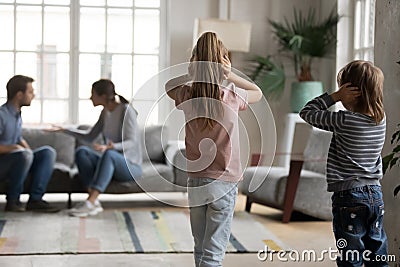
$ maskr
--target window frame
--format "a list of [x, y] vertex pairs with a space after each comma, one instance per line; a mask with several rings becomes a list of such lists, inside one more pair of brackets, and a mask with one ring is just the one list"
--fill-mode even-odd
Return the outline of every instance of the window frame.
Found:
[[[376, 0], [355, 0], [354, 5], [354, 32], [353, 55], [353, 59], [359, 59], [368, 60], [372, 62], [374, 61], [374, 53], [375, 17], [375, 12]], [[368, 19], [368, 28], [366, 28], [366, 22]], [[368, 52], [371, 56], [371, 58], [368, 57]], [[357, 28], [357, 24], [359, 24], [360, 28]], [[358, 11], [358, 4], [360, 7]], [[367, 41], [364, 39], [369, 39]], [[359, 21], [359, 23], [356, 22]]]
[[[81, 52], [79, 47], [80, 39], [80, 12], [82, 7], [95, 7], [93, 6], [80, 5], [80, 1], [70, 0], [68, 4], [47, 4], [42, 0], [40, 4], [34, 4], [18, 3], [14, 0], [13, 3], [1, 2], [0, 5], [14, 6], [13, 16], [14, 22], [14, 40], [13, 49], [1, 49], [0, 52], [8, 52], [13, 54], [13, 73], [16, 74], [17, 62], [17, 54], [20, 52], [31, 52], [36, 54], [41, 60], [38, 66], [37, 73], [38, 77], [32, 77], [36, 80], [35, 85], [39, 90], [39, 94], [34, 101], [40, 101], [40, 118], [36, 119], [39, 124], [45, 124], [49, 122], [44, 121], [44, 102], [50, 100], [62, 100], [67, 102], [68, 110], [66, 123], [71, 124], [75, 124], [79, 123], [79, 104], [82, 100], [79, 96], [79, 56], [83, 54], [92, 52]], [[45, 54], [55, 54], [64, 53], [69, 55], [69, 85], [67, 97], [52, 97], [44, 96], [40, 88], [43, 81], [43, 58]], [[69, 38], [69, 51], [64, 51], [48, 52], [44, 50], [44, 26], [45, 7], [69, 7], [69, 25], [70, 29]], [[41, 41], [40, 50], [34, 51], [26, 51], [17, 49], [17, 7], [36, 6], [41, 8], [41, 17], [42, 21], [41, 26]], [[107, 1], [102, 5], [96, 5], [96, 7], [104, 8], [107, 17], [109, 8], [126, 9], [132, 11], [132, 38], [134, 38], [134, 23], [136, 10], [159, 10], [159, 48], [157, 53], [149, 53], [158, 58], [158, 67], [157, 72], [166, 67], [169, 61], [168, 56], [169, 40], [167, 28], [168, 24], [168, 14], [169, 1], [160, 0], [160, 7], [139, 7], [135, 5], [135, 0], [132, 0], [132, 7], [126, 7], [108, 6]], [[126, 96], [128, 99], [133, 96], [135, 74], [134, 63], [134, 57], [137, 55], [146, 55], [146, 53], [136, 53], [134, 50], [134, 45], [132, 42], [132, 51], [120, 54], [125, 55], [131, 55], [132, 63], [131, 95]], [[148, 98], [144, 99], [139, 98], [134, 100], [141, 102], [156, 101], [153, 96], [152, 100]], [[101, 67], [103, 71], [100, 78], [110, 78], [105, 75], [107, 66], [104, 68], [102, 62]], [[95, 54], [104, 55], [111, 55], [114, 53], [110, 53], [105, 50], [104, 52], [95, 52]], [[7, 100], [2, 96], [2, 103]], [[105, 27], [105, 36], [108, 28]], [[116, 89], [118, 94], [118, 87]]]

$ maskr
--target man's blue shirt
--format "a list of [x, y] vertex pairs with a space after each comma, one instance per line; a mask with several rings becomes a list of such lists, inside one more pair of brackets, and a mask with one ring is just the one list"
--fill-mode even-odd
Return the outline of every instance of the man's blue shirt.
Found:
[[9, 145], [16, 144], [20, 143], [21, 139], [22, 125], [21, 113], [18, 111], [16, 109], [11, 103], [8, 102], [0, 106], [0, 145]]

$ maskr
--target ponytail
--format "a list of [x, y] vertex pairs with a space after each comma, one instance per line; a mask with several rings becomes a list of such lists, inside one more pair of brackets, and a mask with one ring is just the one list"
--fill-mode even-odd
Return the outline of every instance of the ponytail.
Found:
[[115, 95], [118, 96], [119, 99], [121, 103], [125, 104], [129, 104], [129, 101], [125, 98], [122, 96], [118, 94]]

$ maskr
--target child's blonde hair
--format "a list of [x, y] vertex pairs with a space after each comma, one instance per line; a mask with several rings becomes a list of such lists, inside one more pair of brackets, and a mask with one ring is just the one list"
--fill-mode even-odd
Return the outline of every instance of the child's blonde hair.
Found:
[[199, 62], [197, 63], [193, 63], [194, 68], [193, 71], [193, 82], [191, 94], [191, 98], [201, 98], [194, 102], [194, 106], [203, 117], [204, 115], [204, 130], [206, 127], [213, 128], [215, 121], [214, 119], [223, 114], [223, 107], [219, 100], [221, 100], [219, 86], [223, 80], [222, 58], [228, 55], [228, 52], [224, 45], [214, 32], [206, 32], [201, 35], [192, 51], [191, 62]]
[[362, 96], [358, 97], [353, 107], [355, 112], [369, 114], [374, 120], [378, 124], [382, 121], [384, 117], [383, 94], [383, 88], [384, 76], [382, 71], [371, 62], [362, 60], [356, 60], [349, 63], [338, 72], [337, 81], [339, 87], [346, 83], [351, 83], [351, 86], [355, 86], [359, 88]]

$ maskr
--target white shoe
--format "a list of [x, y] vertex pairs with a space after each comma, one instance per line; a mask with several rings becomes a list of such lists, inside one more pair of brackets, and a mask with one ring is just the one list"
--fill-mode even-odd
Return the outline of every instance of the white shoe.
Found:
[[103, 211], [103, 209], [101, 206], [100, 202], [96, 203], [97, 204], [93, 204], [89, 201], [87, 200], [83, 202], [76, 205], [76, 207], [75, 207], [69, 211], [69, 215], [77, 217], [82, 217], [93, 216]]
[[96, 208], [98, 212], [98, 213], [103, 212], [104, 209], [103, 209], [101, 204], [99, 200], [97, 199], [96, 198], [94, 205]]
[[[76, 212], [78, 211], [82, 209], [83, 208], [81, 207], [86, 205], [86, 201], [82, 201], [84, 202], [81, 202], [77, 204], [72, 208], [67, 210], [69, 214], [70, 213]], [[101, 204], [98, 199], [96, 199], [94, 205], [96, 208], [98, 212], [98, 213], [103, 212], [103, 209]]]

